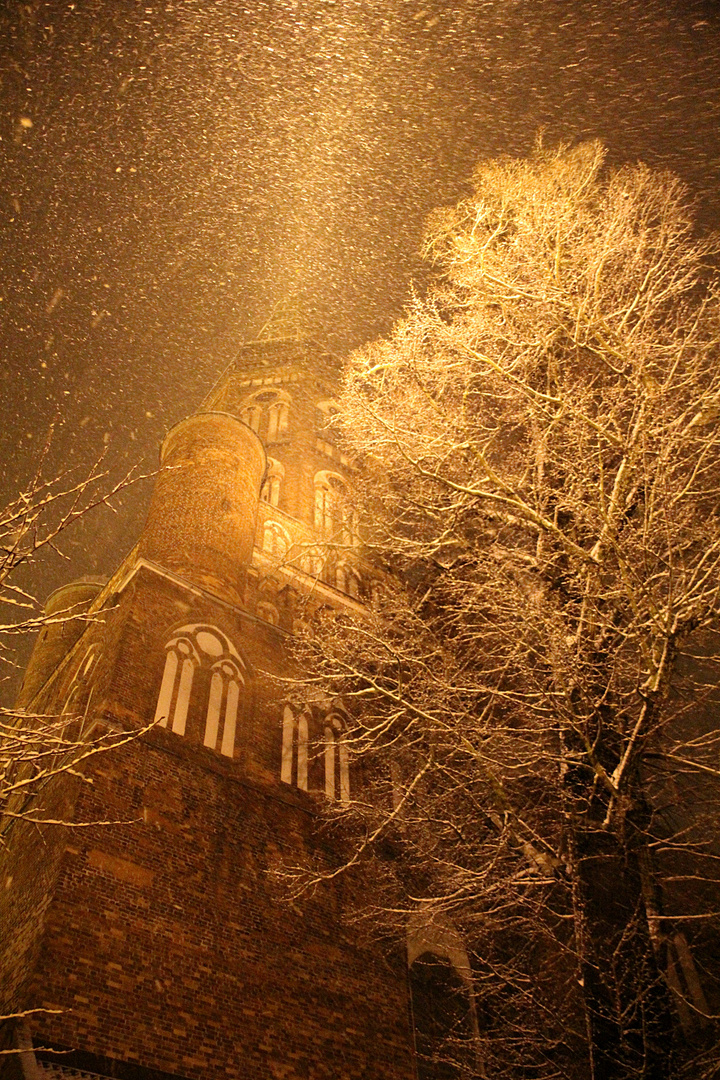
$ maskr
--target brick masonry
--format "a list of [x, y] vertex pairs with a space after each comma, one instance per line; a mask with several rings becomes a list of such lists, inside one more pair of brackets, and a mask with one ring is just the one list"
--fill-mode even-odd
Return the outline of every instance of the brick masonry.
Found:
[[[232, 642], [245, 664], [246, 683], [241, 696], [234, 754], [231, 758], [202, 745], [205, 704], [192, 698], [184, 737], [162, 727], [150, 728], [117, 750], [88, 759], [84, 780], [60, 777], [42, 793], [42, 814], [82, 823], [119, 822], [73, 828], [16, 822], [9, 828], [0, 873], [2, 1010], [46, 1009], [28, 1019], [35, 1044], [76, 1050], [114, 1076], [171, 1074], [193, 1079], [220, 1076], [242, 1080], [406, 1080], [415, 1076], [408, 1016], [406, 964], [402, 943], [392, 950], [367, 942], [344, 918], [347, 886], [329, 882], [311, 896], [291, 901], [279, 880], [285, 867], [320, 859], [331, 867], [341, 858], [318, 828], [323, 795], [279, 782], [283, 690], [267, 673], [289, 674], [285, 643], [302, 583], [289, 584], [287, 571], [228, 567], [229, 541], [242, 548], [242, 536], [218, 537], [204, 523], [195, 573], [171, 552], [174, 505], [183, 502], [176, 484], [165, 518], [158, 502], [151, 513], [152, 537], [162, 535], [164, 547], [141, 542], [91, 608], [91, 622], [54, 670], [34, 674], [36, 711], [59, 712], [72, 694], [73, 710], [113, 730], [136, 732], [151, 725], [163, 675], [166, 643], [180, 626], [212, 625]], [[306, 532], [312, 528], [312, 476], [333, 448], [317, 451], [313, 401], [328, 392], [302, 370], [296, 347], [259, 346], [218, 388], [208, 406], [241, 412], [243, 398], [276, 373], [298, 401], [284, 455], [287, 487], [277, 512]], [[233, 469], [247, 488], [247, 474], [223, 451], [223, 500], [234, 530], [255, 525], [246, 505], [233, 516]], [[207, 499], [195, 488], [188, 505], [208, 509], [214, 499], [205, 445], [202, 475]], [[257, 616], [257, 603], [270, 595], [279, 613], [279, 627]], [[185, 551], [191, 511], [181, 519]], [[253, 378], [249, 362], [266, 359]]]

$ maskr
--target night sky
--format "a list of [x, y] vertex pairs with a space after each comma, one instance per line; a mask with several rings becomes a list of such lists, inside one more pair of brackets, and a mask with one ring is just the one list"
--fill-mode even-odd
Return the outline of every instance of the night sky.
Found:
[[[716, 228], [720, 212], [720, 13], [715, 3], [665, 0], [466, 0], [451, 6], [418, 0], [367, 3], [338, 0], [228, 0], [3, 2], [0, 14], [2, 280], [0, 284], [3, 494], [8, 498], [22, 487], [54, 415], [61, 417], [49, 464], [85, 464], [104, 447], [117, 468], [156, 459], [157, 444], [168, 427], [193, 410], [244, 339], [254, 337], [277, 301], [293, 296], [304, 328], [338, 354], [389, 329], [421, 272], [417, 255], [424, 219], [432, 208], [464, 195], [475, 163], [482, 157], [529, 152], [540, 127], [547, 142], [598, 137], [608, 144], [611, 163], [639, 160], [680, 173], [697, 199], [701, 225]], [[40, 592], [80, 573], [110, 572], [136, 539], [144, 495], [136, 490], [125, 498], [116, 517], [104, 516], [65, 542], [68, 563], [52, 555], [35, 583]]]

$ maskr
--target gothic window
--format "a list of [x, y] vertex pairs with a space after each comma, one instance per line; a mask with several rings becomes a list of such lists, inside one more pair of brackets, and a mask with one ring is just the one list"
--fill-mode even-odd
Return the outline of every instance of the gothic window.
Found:
[[241, 691], [244, 687], [243, 666], [239, 656], [227, 639], [215, 628], [196, 625], [182, 627], [167, 644], [165, 666], [155, 714], [155, 722], [179, 735], [185, 735], [189, 717], [199, 716], [204, 745], [229, 757], [234, 756], [237, 720]]
[[243, 410], [241, 414], [241, 418], [251, 429], [259, 434], [260, 422], [262, 414], [262, 408], [258, 405], [251, 405]]
[[352, 568], [341, 562], [336, 568], [336, 587], [341, 591], [346, 593], [355, 599], [359, 598], [360, 590], [360, 584], [358, 575]]
[[281, 768], [281, 781], [289, 785], [295, 785], [301, 790], [308, 791], [308, 717], [306, 712], [301, 713], [297, 718], [290, 706], [286, 706], [283, 715]]
[[290, 546], [290, 540], [288, 535], [284, 528], [275, 521], [269, 520], [264, 523], [263, 534], [262, 549], [264, 553], [280, 558], [284, 558], [287, 554]]
[[346, 484], [343, 478], [336, 473], [322, 471], [316, 474], [314, 483], [315, 495], [314, 521], [315, 527], [321, 534], [347, 547], [358, 547], [360, 542], [357, 511], [350, 505]]
[[261, 500], [276, 508], [279, 504], [281, 483], [284, 478], [284, 469], [281, 463], [272, 458], [268, 458], [268, 469], [266, 478], [261, 495]]
[[271, 625], [276, 626], [279, 624], [279, 614], [277, 609], [273, 604], [263, 601], [262, 601], [257, 604], [257, 616]]
[[328, 799], [350, 803], [349, 761], [347, 744], [344, 740], [345, 726], [341, 717], [337, 713], [326, 716], [324, 732], [325, 793]]
[[289, 426], [290, 397], [283, 390], [265, 390], [257, 393], [245, 404], [240, 413], [241, 419], [269, 443], [284, 440], [288, 436]]
[[323, 572], [325, 561], [322, 551], [316, 548], [311, 548], [302, 555], [302, 566], [304, 571], [309, 575], [316, 578], [320, 578]]
[[92, 644], [86, 651], [75, 672], [68, 688], [66, 699], [62, 710], [63, 714], [77, 715], [81, 712], [87, 713], [91, 692], [88, 686], [89, 678], [97, 659], [96, 646]]
[[315, 491], [315, 507], [314, 518], [315, 528], [326, 537], [343, 542], [349, 542], [349, 531], [348, 524], [350, 512], [347, 502], [347, 494], [345, 482], [338, 474], [323, 471], [316, 474], [314, 485]]
[[278, 399], [271, 404], [268, 409], [268, 418], [267, 441], [272, 442], [285, 437], [288, 432], [289, 410], [289, 404], [288, 400], [282, 399]]

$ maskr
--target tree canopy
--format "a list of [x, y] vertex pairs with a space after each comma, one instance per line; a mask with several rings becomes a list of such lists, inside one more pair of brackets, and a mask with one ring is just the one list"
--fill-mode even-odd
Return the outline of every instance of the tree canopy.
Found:
[[692, 941], [717, 954], [717, 826], [716, 627], [720, 582], [720, 326], [714, 238], [697, 238], [686, 190], [677, 178], [638, 166], [608, 170], [599, 143], [480, 164], [470, 197], [432, 215], [424, 244], [435, 278], [389, 335], [352, 355], [339, 403], [341, 435], [358, 466], [355, 494], [380, 582], [368, 618], [327, 616], [301, 646], [314, 684], [344, 699], [352, 717], [350, 744], [366, 780], [345, 818], [356, 839], [349, 865], [369, 875], [373, 910], [400, 925], [416, 912], [461, 934], [471, 958], [477, 1071], [494, 1076], [678, 1076], [688, 1040], [701, 1048], [717, 988], [699, 977]]

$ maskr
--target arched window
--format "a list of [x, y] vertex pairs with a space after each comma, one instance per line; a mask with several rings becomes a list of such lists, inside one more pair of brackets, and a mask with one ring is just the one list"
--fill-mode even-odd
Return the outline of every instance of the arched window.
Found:
[[311, 548], [303, 553], [302, 560], [302, 567], [305, 572], [312, 577], [319, 578], [322, 576], [325, 564], [325, 557], [322, 551], [317, 548]]
[[180, 736], [185, 735], [189, 717], [198, 717], [204, 745], [230, 757], [234, 756], [238, 711], [241, 690], [245, 684], [243, 663], [236, 651], [223, 634], [213, 627], [191, 625], [180, 628], [167, 644], [165, 665], [155, 715], [155, 722], [162, 727], [170, 726], [172, 731]]
[[77, 716], [81, 713], [87, 715], [92, 689], [89, 684], [91, 675], [97, 659], [97, 647], [94, 643], [88, 647], [76, 669], [68, 688], [65, 702], [62, 709], [63, 715]]
[[418, 1080], [458, 1080], [467, 1075], [467, 1067], [472, 1067], [474, 1055], [471, 1003], [467, 988], [449, 958], [426, 951], [411, 965], [409, 978], [416, 1052]]
[[346, 725], [340, 715], [333, 712], [326, 717], [324, 728], [325, 793], [328, 799], [333, 801], [337, 799], [345, 804], [350, 802], [349, 758], [347, 745], [344, 739]]
[[262, 413], [262, 408], [258, 405], [252, 405], [243, 409], [241, 413], [241, 419], [246, 424], [255, 432], [259, 433], [260, 424]]
[[350, 533], [348, 523], [350, 515], [345, 481], [337, 474], [325, 471], [316, 474], [314, 483], [315, 497], [314, 523], [317, 530], [325, 537], [344, 543], [349, 542]]
[[268, 468], [264, 485], [261, 494], [261, 500], [275, 507], [279, 506], [281, 483], [284, 479], [285, 473], [282, 464], [278, 461], [272, 458], [268, 458]]
[[277, 608], [271, 603], [264, 601], [260, 601], [257, 605], [257, 613], [258, 617], [270, 625], [277, 626], [279, 623], [279, 614]]
[[244, 403], [240, 411], [240, 418], [269, 443], [280, 441], [287, 437], [289, 428], [290, 397], [284, 390], [260, 390]]
[[289, 399], [285, 396], [274, 401], [268, 408], [268, 417], [267, 440], [269, 442], [277, 441], [287, 436], [289, 424]]
[[417, 1059], [417, 1080], [459, 1080], [467, 1075], [484, 1075], [479, 1053], [478, 1027], [469, 959], [461, 938], [451, 925], [427, 920], [419, 911], [416, 916], [411, 916], [408, 928], [408, 957], [411, 1010]]
[[264, 525], [263, 532], [263, 536], [262, 549], [264, 553], [280, 558], [284, 558], [288, 552], [290, 544], [290, 540], [288, 535], [284, 528], [278, 523], [272, 520], [267, 520]]
[[339, 563], [336, 568], [335, 582], [338, 589], [356, 599], [360, 597], [360, 580], [358, 575], [355, 570], [344, 563]]
[[283, 716], [281, 770], [281, 781], [289, 785], [295, 785], [301, 790], [308, 791], [308, 718], [306, 710], [297, 718], [291, 707], [285, 706]]

